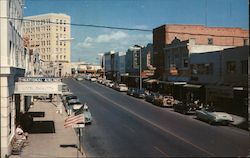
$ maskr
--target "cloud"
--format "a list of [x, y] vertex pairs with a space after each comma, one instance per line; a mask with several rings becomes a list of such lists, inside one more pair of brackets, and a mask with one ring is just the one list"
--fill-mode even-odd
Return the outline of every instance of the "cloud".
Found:
[[77, 44], [77, 47], [84, 48], [91, 48], [93, 45], [93, 39], [90, 37], [86, 37], [84, 41]]
[[108, 42], [121, 40], [128, 37], [128, 34], [124, 32], [120, 31], [116, 31], [118, 32], [111, 32], [110, 34], [106, 34], [100, 35], [96, 38], [96, 42], [99, 43], [106, 43]]
[[[149, 43], [152, 43], [152, 33], [138, 32], [134, 31], [130, 32], [126, 31], [112, 31], [114, 30], [107, 32], [102, 32], [102, 34], [96, 35], [97, 36], [93, 35], [93, 36], [89, 35], [81, 42], [80, 42], [74, 46], [73, 45], [73, 50], [72, 59], [76, 61], [80, 58], [81, 59], [85, 61], [90, 63], [94, 63], [96, 62], [96, 58], [98, 53], [102, 53], [113, 50], [116, 51], [125, 52], [129, 49], [128, 48], [136, 44], [145, 46]], [[143, 27], [142, 25], [141, 28]]]

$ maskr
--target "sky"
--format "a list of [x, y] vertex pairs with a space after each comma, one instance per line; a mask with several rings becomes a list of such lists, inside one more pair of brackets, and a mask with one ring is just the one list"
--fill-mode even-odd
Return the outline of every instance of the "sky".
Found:
[[[151, 30], [165, 24], [195, 24], [208, 26], [225, 27], [239, 27], [245, 29], [249, 29], [248, 10], [248, 0], [25, 0], [24, 16], [28, 16], [49, 13], [62, 13], [71, 16], [71, 23], [120, 27], [144, 29]], [[74, 38], [71, 43], [71, 61], [84, 61], [88, 63], [98, 63], [98, 54], [107, 52], [111, 50], [117, 51], [126, 52], [128, 48], [136, 44], [147, 46], [147, 43], [152, 43], [152, 31], [132, 31], [89, 27], [71, 26], [71, 37]]]

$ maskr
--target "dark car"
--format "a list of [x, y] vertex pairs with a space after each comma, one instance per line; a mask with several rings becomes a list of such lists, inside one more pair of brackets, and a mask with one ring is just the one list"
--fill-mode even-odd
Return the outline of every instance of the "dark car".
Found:
[[161, 95], [158, 93], [149, 93], [149, 94], [145, 96], [145, 99], [147, 102], [154, 103], [155, 99], [159, 97]]
[[128, 88], [127, 95], [133, 96], [136, 89], [134, 88]]
[[179, 102], [173, 105], [173, 107], [174, 111], [179, 112], [183, 114], [195, 114], [195, 111], [200, 109], [198, 105], [193, 103]]
[[73, 95], [68, 95], [64, 97], [63, 100], [63, 104], [66, 105], [67, 104], [69, 100], [73, 99], [77, 99], [77, 96]]
[[135, 89], [134, 93], [133, 94], [134, 97], [141, 98], [145, 98], [145, 89]]

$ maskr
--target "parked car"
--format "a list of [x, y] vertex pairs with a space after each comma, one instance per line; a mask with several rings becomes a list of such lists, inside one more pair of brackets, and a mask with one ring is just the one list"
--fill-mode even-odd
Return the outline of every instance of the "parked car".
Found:
[[135, 88], [128, 88], [127, 95], [133, 96], [135, 91]]
[[154, 103], [155, 99], [159, 97], [161, 95], [158, 93], [149, 93], [149, 94], [145, 96], [145, 99], [147, 102]]
[[154, 99], [154, 104], [158, 105], [159, 106], [168, 107], [172, 107], [174, 103], [174, 98], [172, 96], [168, 96], [160, 95], [160, 96]]
[[64, 99], [61, 101], [63, 101], [63, 105], [67, 105], [65, 104], [68, 103], [69, 100], [73, 99], [77, 99], [77, 96], [76, 96], [72, 94], [73, 95], [68, 95], [62, 98]]
[[72, 99], [68, 100], [68, 101], [65, 106], [66, 112], [67, 110], [68, 115], [69, 115], [73, 114], [71, 113], [74, 112], [80, 109], [83, 105], [79, 100], [80, 99]]
[[91, 124], [93, 119], [89, 109], [86, 103], [79, 109], [80, 110], [75, 111], [75, 115], [78, 115], [83, 113], [85, 118], [85, 124]]
[[231, 115], [225, 112], [217, 112], [212, 108], [206, 107], [208, 108], [202, 108], [201, 110], [197, 110], [196, 113], [197, 119], [203, 120], [209, 123], [210, 124], [216, 124], [229, 125], [232, 121], [233, 123], [233, 119]]
[[119, 84], [118, 87], [118, 91], [123, 92], [127, 92], [128, 90], [128, 86], [127, 88], [126, 84]]
[[145, 98], [145, 89], [136, 89], [133, 94], [134, 97], [141, 98]]
[[77, 76], [76, 79], [78, 81], [82, 81], [84, 79], [83, 76]]
[[95, 82], [98, 80], [94, 77], [93, 76], [90, 80], [90, 81]]
[[115, 83], [111, 81], [112, 82], [110, 82], [106, 85], [111, 88], [113, 87]]
[[174, 111], [179, 112], [183, 114], [195, 114], [195, 111], [198, 110], [199, 110], [199, 106], [197, 104], [191, 103], [182, 102], [178, 102], [174, 104], [173, 107]]

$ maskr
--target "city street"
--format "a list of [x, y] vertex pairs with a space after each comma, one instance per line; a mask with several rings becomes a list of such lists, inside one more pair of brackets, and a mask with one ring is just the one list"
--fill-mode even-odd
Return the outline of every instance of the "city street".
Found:
[[82, 103], [86, 102], [93, 117], [92, 125], [88, 125], [84, 128], [82, 141], [84, 150], [87, 157], [154, 157], [178, 157], [182, 156], [189, 157], [226, 156], [224, 157], [247, 156], [249, 151], [249, 136], [248, 132], [234, 127], [220, 126], [213, 126], [195, 119], [191, 116], [183, 115], [175, 112], [170, 108], [164, 108], [158, 107], [144, 101], [113, 90], [97, 83], [93, 83], [88, 81], [78, 81], [71, 79], [64, 79], [70, 90], [80, 99]]

